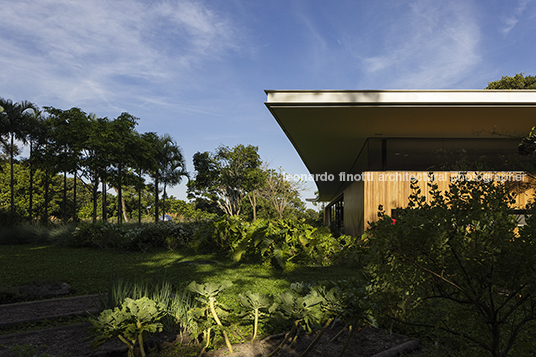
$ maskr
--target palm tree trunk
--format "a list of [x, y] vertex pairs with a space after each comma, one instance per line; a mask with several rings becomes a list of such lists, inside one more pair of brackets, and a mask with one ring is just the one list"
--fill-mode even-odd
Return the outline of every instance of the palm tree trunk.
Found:
[[10, 201], [11, 211], [11, 215], [14, 215], [15, 211], [14, 206], [14, 171], [13, 173], [14, 167], [13, 157], [14, 155], [14, 135], [13, 132], [11, 135], [10, 150], [10, 192], [11, 196]]
[[166, 184], [164, 183], [163, 193], [162, 206], [162, 215], [164, 221], [165, 211], [165, 207], [166, 191]]
[[[142, 191], [141, 184], [138, 190], [138, 224], [141, 224], [141, 210], [142, 212], [141, 205], [141, 199]], [[142, 175], [142, 171], [143, 170], [139, 169], [139, 176], [141, 180]]]
[[29, 217], [30, 221], [32, 220], [33, 212], [32, 213], [33, 205], [33, 181], [34, 171], [32, 162], [33, 162], [32, 154], [33, 148], [32, 144], [30, 142], [30, 153], [29, 158], [30, 156], [29, 162], [30, 168], [29, 189]]

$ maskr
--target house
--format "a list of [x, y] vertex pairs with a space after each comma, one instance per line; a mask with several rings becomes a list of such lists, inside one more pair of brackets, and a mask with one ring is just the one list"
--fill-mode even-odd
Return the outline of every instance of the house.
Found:
[[[527, 177], [515, 167], [508, 166], [504, 158], [515, 155], [519, 142], [536, 124], [536, 90], [530, 90], [344, 90], [267, 90], [266, 105], [299, 154], [318, 188], [318, 200], [329, 202], [325, 210], [325, 222], [346, 234], [359, 236], [376, 217], [380, 203], [388, 213], [407, 204], [411, 181], [417, 179], [424, 189], [427, 179], [434, 179], [444, 190], [458, 174], [454, 169], [459, 159], [468, 162], [482, 159], [489, 164], [489, 174], [501, 174], [502, 179], [527, 181]], [[527, 192], [518, 195], [519, 204], [524, 203], [528, 196]]]

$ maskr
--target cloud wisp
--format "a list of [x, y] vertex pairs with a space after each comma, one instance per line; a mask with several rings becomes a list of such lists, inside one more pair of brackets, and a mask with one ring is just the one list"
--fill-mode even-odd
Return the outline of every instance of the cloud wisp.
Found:
[[517, 25], [528, 6], [531, 0], [519, 0], [518, 4], [510, 14], [506, 17], [502, 18], [502, 21], [504, 24], [501, 30], [504, 35], [506, 35]]
[[[439, 2], [427, 0], [412, 1], [407, 11], [399, 16], [398, 21], [392, 24], [389, 31], [389, 41], [382, 49], [379, 55], [361, 57], [366, 73], [373, 77], [379, 76], [384, 77], [383, 84], [392, 88], [428, 88], [449, 87], [456, 83], [465, 74], [474, 68], [481, 60], [478, 50], [480, 32], [470, 7], [462, 2]], [[392, 80], [388, 79], [387, 73], [393, 73]]]
[[34, 82], [36, 94], [45, 92], [52, 96], [64, 98], [66, 102], [84, 102], [90, 100], [112, 100], [126, 94], [133, 94], [130, 86], [147, 87], [177, 86], [193, 67], [204, 61], [214, 60], [237, 48], [232, 23], [200, 2], [187, 0], [148, 2], [132, 0], [75, 2], [62, 0], [46, 0], [38, 2], [21, 0], [13, 3], [3, 9], [0, 45], [4, 50], [0, 53], [0, 63], [4, 69], [9, 69], [0, 74], [0, 82], [7, 89], [16, 77], [18, 83]]

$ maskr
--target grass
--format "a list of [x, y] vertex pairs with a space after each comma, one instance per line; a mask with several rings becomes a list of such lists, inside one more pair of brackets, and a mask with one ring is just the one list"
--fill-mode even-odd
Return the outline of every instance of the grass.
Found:
[[[347, 268], [338, 266], [318, 267], [290, 266], [285, 272], [262, 264], [248, 263], [233, 263], [224, 256], [213, 254], [196, 254], [190, 250], [176, 251], [157, 249], [146, 252], [119, 252], [112, 250], [84, 248], [72, 248], [50, 245], [0, 245], [0, 290], [25, 284], [35, 280], [65, 282], [75, 289], [78, 295], [102, 293], [107, 291], [114, 277], [120, 277], [126, 280], [155, 282], [168, 281], [176, 287], [195, 281], [200, 282], [231, 280], [234, 285], [219, 295], [217, 300], [232, 309], [238, 307], [237, 294], [247, 291], [276, 295], [290, 288], [290, 284], [297, 281], [312, 282], [347, 279], [357, 274], [356, 268]], [[234, 343], [244, 342], [246, 337], [251, 336], [251, 323], [245, 322], [231, 321], [230, 331]], [[189, 350], [189, 346], [176, 346], [167, 351], [176, 356], [179, 349], [186, 348], [180, 355], [197, 355], [198, 347]], [[265, 326], [261, 324], [259, 328], [259, 334], [271, 332], [277, 326]], [[218, 336], [213, 342], [215, 346], [224, 345]], [[162, 352], [161, 356], [167, 356], [166, 352]]]
[[[195, 281], [200, 282], [230, 280], [235, 284], [225, 292], [224, 296], [235, 296], [239, 293], [248, 290], [266, 294], [277, 294], [289, 288], [290, 283], [297, 281], [314, 282], [321, 280], [336, 280], [349, 278], [357, 272], [355, 268], [335, 267], [295, 267], [286, 271], [279, 270], [259, 264], [249, 263], [232, 263], [225, 257], [220, 257], [216, 254], [196, 254], [189, 250], [175, 251], [161, 249], [145, 252], [135, 252], [121, 253], [111, 250], [84, 248], [71, 248], [48, 245], [0, 245], [0, 289], [21, 285], [39, 279], [43, 280], [50, 279], [67, 283], [77, 291], [77, 295], [93, 294], [107, 291], [112, 277], [117, 276], [131, 280], [147, 279], [152, 282], [166, 280], [177, 286]], [[215, 264], [195, 264], [196, 261], [203, 263], [216, 262]]]

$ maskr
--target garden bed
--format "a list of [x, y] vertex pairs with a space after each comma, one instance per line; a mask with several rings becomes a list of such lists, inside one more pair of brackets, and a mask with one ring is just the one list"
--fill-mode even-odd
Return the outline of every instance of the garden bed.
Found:
[[[71, 325], [63, 325], [46, 329], [34, 330], [0, 336], [0, 356], [17, 356], [16, 351], [32, 351], [31, 355], [38, 355], [46, 353], [52, 356], [123, 356], [127, 354], [123, 343], [118, 340], [108, 342], [95, 351], [90, 349], [92, 338], [89, 328], [90, 323], [78, 323]], [[38, 320], [56, 318], [60, 316], [72, 315], [76, 311], [80, 312], [94, 309], [98, 296], [90, 296], [45, 300], [6, 305], [0, 306], [0, 319], [5, 326]], [[365, 357], [374, 355], [402, 346], [408, 351], [418, 347], [418, 342], [402, 335], [391, 334], [384, 330], [372, 328], [365, 328], [355, 332], [344, 355]], [[276, 338], [233, 346], [235, 352], [232, 356], [253, 357], [266, 356], [281, 343], [283, 335]], [[335, 343], [329, 340], [343, 327], [338, 324], [326, 332], [309, 356], [338, 356], [346, 341], [347, 333], [343, 334]], [[302, 333], [292, 348], [286, 346], [277, 356], [297, 356], [306, 349], [315, 336]], [[160, 354], [166, 357], [166, 348], [172, 356], [172, 351], [179, 348], [176, 344], [168, 342], [163, 338], [152, 342], [153, 346], [157, 345], [162, 348], [167, 345]], [[206, 352], [205, 357], [217, 357], [228, 355], [226, 347]], [[190, 351], [200, 351], [200, 346], [190, 347]], [[397, 354], [390, 354], [385, 356], [394, 356]]]

